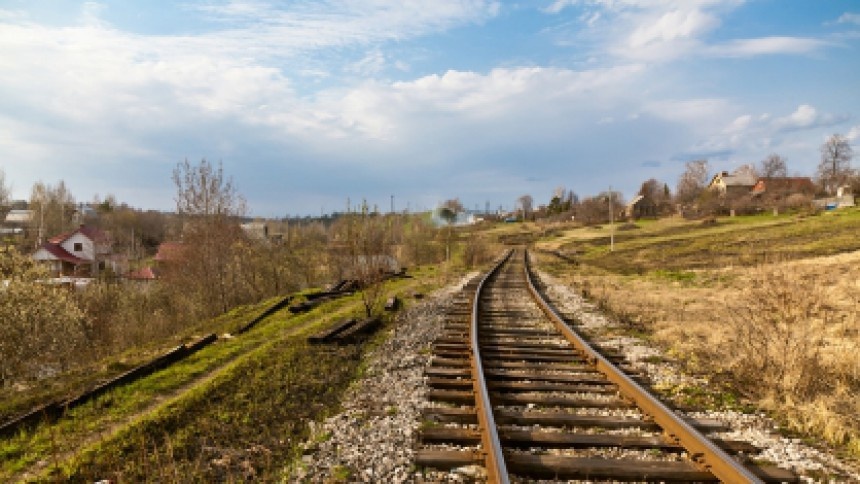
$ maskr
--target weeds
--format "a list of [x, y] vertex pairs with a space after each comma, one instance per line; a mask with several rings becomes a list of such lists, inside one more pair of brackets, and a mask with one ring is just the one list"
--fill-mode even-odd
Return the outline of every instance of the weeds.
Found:
[[[571, 282], [600, 307], [612, 312], [626, 332], [637, 327], [693, 373], [709, 376], [701, 391], [677, 392], [678, 399], [726, 408], [748, 408], [752, 405], [778, 416], [783, 426], [797, 433], [822, 439], [860, 457], [860, 398], [860, 353], [856, 352], [860, 333], [860, 285], [857, 281], [860, 241], [856, 236], [860, 227], [860, 210], [852, 210], [835, 217], [734, 217], [709, 228], [661, 221], [618, 239], [615, 253], [603, 254], [600, 240], [585, 238], [575, 241], [581, 264], [576, 267], [551, 265], [556, 276]], [[649, 268], [646, 277], [637, 275], [642, 266]]]
[[768, 398], [787, 403], [792, 400], [807, 400], [821, 390], [827, 383], [824, 379], [821, 354], [829, 315], [825, 295], [817, 281], [799, 280], [784, 269], [768, 270], [759, 269], [751, 277], [746, 295], [733, 303], [727, 315], [730, 331], [728, 340], [733, 354], [728, 368], [742, 390], [756, 398]]

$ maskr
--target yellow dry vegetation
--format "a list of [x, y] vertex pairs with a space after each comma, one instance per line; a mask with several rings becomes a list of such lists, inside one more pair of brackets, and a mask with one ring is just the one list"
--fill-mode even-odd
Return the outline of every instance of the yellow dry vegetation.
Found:
[[[860, 250], [851, 250], [839, 254], [755, 264], [726, 266], [719, 263], [712, 269], [660, 269], [634, 273], [607, 264], [591, 265], [588, 252], [580, 251], [577, 266], [546, 253], [538, 257], [544, 268], [581, 290], [673, 355], [695, 373], [709, 375], [712, 380], [728, 384], [753, 404], [769, 411], [792, 429], [810, 435], [816, 435], [860, 457], [860, 327]], [[576, 254], [575, 246], [554, 243], [551, 239], [543, 248]], [[581, 228], [576, 236], [563, 238], [567, 242], [587, 234]], [[646, 226], [641, 232], [653, 236], [655, 232]], [[628, 247], [642, 242], [630, 239]], [[691, 243], [696, 243], [696, 233], [691, 233]], [[858, 223], [851, 230], [858, 234]]]

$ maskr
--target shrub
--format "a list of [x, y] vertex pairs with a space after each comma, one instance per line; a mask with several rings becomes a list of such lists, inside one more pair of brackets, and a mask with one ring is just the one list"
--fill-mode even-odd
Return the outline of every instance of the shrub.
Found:
[[733, 304], [729, 316], [730, 330], [729, 340], [734, 358], [730, 358], [729, 371], [733, 374], [741, 389], [749, 395], [760, 399], [767, 398], [785, 402], [809, 397], [827, 384], [822, 377], [821, 349], [824, 341], [828, 312], [825, 293], [814, 280], [796, 278], [786, 269], [767, 270], [757, 269], [748, 284], [746, 296]]

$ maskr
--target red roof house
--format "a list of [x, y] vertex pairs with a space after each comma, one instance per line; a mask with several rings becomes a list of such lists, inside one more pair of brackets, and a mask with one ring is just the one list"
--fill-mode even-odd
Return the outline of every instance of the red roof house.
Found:
[[129, 272], [126, 276], [127, 279], [137, 281], [152, 281], [157, 279], [157, 275], [152, 267], [147, 266], [134, 271]]
[[49, 264], [53, 274], [59, 276], [80, 276], [89, 277], [97, 275], [100, 269], [104, 269], [104, 263], [109, 257], [111, 253], [111, 245], [109, 236], [104, 232], [94, 227], [88, 227], [83, 225], [74, 231], [51, 238], [40, 247], [33, 255], [33, 259]]
[[814, 195], [816, 191], [816, 187], [810, 178], [806, 177], [772, 177], [768, 178], [760, 178], [752, 188], [753, 195], [761, 195], [766, 193], [770, 195], [790, 195], [795, 194]]
[[184, 243], [174, 241], [172, 242], [164, 242], [160, 244], [154, 259], [159, 264], [168, 263], [177, 262], [182, 260], [185, 247]]

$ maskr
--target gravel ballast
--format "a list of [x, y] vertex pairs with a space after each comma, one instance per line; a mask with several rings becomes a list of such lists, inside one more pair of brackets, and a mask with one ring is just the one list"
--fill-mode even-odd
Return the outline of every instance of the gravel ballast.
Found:
[[301, 461], [291, 473], [290, 482], [384, 482], [391, 483], [414, 482], [423, 480], [412, 464], [421, 411], [426, 405], [423, 370], [429, 365], [431, 356], [430, 346], [442, 331], [445, 314], [450, 304], [452, 295], [459, 291], [476, 273], [464, 277], [457, 283], [436, 291], [398, 315], [390, 337], [368, 355], [365, 374], [349, 390], [342, 405], [342, 412], [313, 427]]
[[[291, 472], [290, 482], [470, 482], [481, 476], [481, 468], [466, 468], [448, 472], [423, 471], [414, 468], [413, 459], [423, 409], [432, 405], [425, 400], [424, 370], [430, 364], [432, 343], [441, 334], [446, 311], [450, 308], [452, 296], [476, 274], [469, 274], [458, 283], [439, 290], [413, 305], [399, 315], [388, 339], [368, 355], [365, 375], [353, 384], [343, 402], [341, 412], [314, 426], [300, 462]], [[746, 414], [734, 411], [701, 411], [688, 413], [690, 417], [719, 420], [729, 427], [729, 431], [713, 435], [721, 438], [746, 441], [763, 450], [752, 458], [798, 472], [805, 482], [860, 482], [860, 472], [855, 465], [840, 460], [832, 454], [779, 434], [778, 425], [764, 414]], [[618, 326], [595, 306], [581, 297], [577, 291], [544, 273], [540, 273], [548, 297], [564, 315], [578, 322], [578, 328], [592, 335], [600, 346], [622, 353], [632, 367], [646, 374], [655, 387], [679, 385], [704, 385], [701, 377], [688, 376], [658, 349], [636, 337], [619, 335]]]

